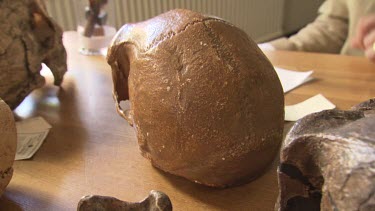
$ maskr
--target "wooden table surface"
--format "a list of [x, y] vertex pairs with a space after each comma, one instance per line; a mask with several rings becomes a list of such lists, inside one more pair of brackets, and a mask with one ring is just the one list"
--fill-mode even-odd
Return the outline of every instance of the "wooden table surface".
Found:
[[[149, 161], [140, 155], [134, 131], [116, 112], [112, 94], [112, 83], [110, 75], [110, 68], [103, 57], [88, 57], [77, 54], [77, 39], [75, 32], [66, 32], [64, 36], [64, 42], [68, 52], [68, 69], [62, 88], [58, 89], [52, 85], [52, 75], [46, 71], [42, 71], [47, 79], [47, 86], [35, 91], [14, 111], [21, 118], [43, 116], [53, 127], [42, 146], [31, 160], [15, 161], [13, 178], [0, 201], [0, 210], [75, 210], [78, 202], [82, 196], [93, 194], [113, 196], [128, 201], [138, 201], [147, 196], [150, 190], [160, 190], [169, 195], [175, 210], [273, 210], [278, 192], [276, 173], [277, 160], [265, 174], [256, 180], [246, 185], [225, 189], [214, 189], [195, 184], [184, 179], [164, 173], [150, 165]], [[289, 52], [266, 52], [274, 65], [297, 70], [314, 70], [315, 80], [286, 94], [286, 103], [291, 104], [299, 102], [320, 93], [324, 95], [341, 109], [347, 109], [360, 102], [375, 96], [375, 65], [363, 58], [333, 55]]]

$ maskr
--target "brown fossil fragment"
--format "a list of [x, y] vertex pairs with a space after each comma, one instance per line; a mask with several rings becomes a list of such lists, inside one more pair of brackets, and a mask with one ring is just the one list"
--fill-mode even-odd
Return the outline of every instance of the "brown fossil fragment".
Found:
[[91, 210], [99, 211], [172, 211], [172, 204], [168, 196], [161, 192], [152, 190], [149, 195], [149, 196], [140, 202], [126, 202], [112, 197], [104, 196], [86, 196], [82, 198], [79, 202], [77, 209], [79, 211], [93, 211]]
[[293, 127], [287, 136], [281, 155], [280, 165], [278, 171], [280, 193], [276, 209], [288, 211], [297, 210], [375, 210], [375, 98], [354, 107], [350, 111], [328, 110], [310, 115], [298, 121]]
[[2, 30], [0, 30], [0, 96], [12, 109], [16, 108], [31, 91], [44, 85], [45, 79], [39, 73], [42, 67], [41, 64], [44, 63], [51, 69], [55, 79], [55, 85], [61, 85], [63, 76], [67, 69], [66, 64], [66, 53], [62, 43], [62, 31], [58, 25], [49, 17], [41, 0], [2, 0], [0, 3], [0, 26]]
[[6, 103], [0, 99], [0, 196], [2, 195], [6, 187], [9, 183], [12, 177], [13, 173], [13, 168], [12, 168], [15, 157], [17, 145], [17, 136], [15, 123], [12, 111], [10, 109]]
[[[114, 95], [119, 113], [136, 129], [139, 146], [143, 156], [151, 160], [153, 165], [167, 172], [184, 177], [197, 183], [215, 187], [225, 187], [246, 183], [261, 175], [273, 160], [279, 148], [282, 137], [284, 119], [284, 99], [281, 85], [272, 65], [253, 41], [240, 29], [221, 19], [186, 10], [173, 10], [141, 23], [125, 25], [117, 34], [108, 52], [108, 62], [111, 66], [114, 85]], [[121, 110], [119, 102], [129, 99], [131, 103], [131, 108], [128, 112]]]

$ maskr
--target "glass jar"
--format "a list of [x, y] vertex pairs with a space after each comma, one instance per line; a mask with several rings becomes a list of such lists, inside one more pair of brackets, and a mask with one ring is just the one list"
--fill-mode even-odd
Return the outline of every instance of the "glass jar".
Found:
[[109, 18], [108, 17], [109, 15], [114, 15], [115, 10], [111, 10], [111, 14], [108, 12], [109, 4], [108, 0], [75, 0], [77, 24], [77, 30], [79, 42], [79, 53], [86, 55], [105, 55], [108, 47], [112, 39], [116, 32], [116, 28], [108, 22]]

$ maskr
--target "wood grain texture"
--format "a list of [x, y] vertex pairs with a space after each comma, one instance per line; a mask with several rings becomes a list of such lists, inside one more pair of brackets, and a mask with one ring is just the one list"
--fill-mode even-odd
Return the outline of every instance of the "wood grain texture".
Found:
[[286, 95], [286, 105], [297, 103], [317, 94], [321, 93], [335, 104], [339, 109], [346, 110], [357, 104], [375, 96], [375, 64], [371, 63], [367, 58], [327, 54], [309, 53], [278, 51], [265, 53], [267, 56], [275, 66], [303, 71], [310, 70], [315, 70], [313, 76], [315, 80], [301, 87], [294, 90]]
[[[169, 196], [175, 210], [273, 210], [277, 196], [276, 161], [266, 173], [254, 182], [238, 187], [226, 189], [214, 189], [195, 184], [184, 179], [166, 174], [152, 167], [150, 163], [140, 155], [133, 130], [116, 112], [112, 97], [112, 86], [110, 68], [102, 57], [88, 57], [77, 54], [77, 38], [75, 32], [66, 32], [64, 36], [64, 42], [68, 52], [68, 71], [60, 91], [52, 85], [53, 76], [46, 71], [42, 71], [47, 80], [47, 86], [34, 91], [15, 111], [20, 119], [39, 115], [45, 118], [53, 127], [41, 148], [30, 161], [15, 161], [13, 178], [0, 201], [0, 210], [75, 210], [78, 202], [82, 196], [92, 194], [112, 196], [127, 201], [139, 201], [149, 194], [149, 190], [161, 190]], [[346, 109], [375, 95], [375, 65], [362, 58], [305, 53], [279, 52], [270, 52], [266, 54], [275, 65], [302, 70], [314, 69], [316, 80], [286, 94], [286, 103], [291, 105], [321, 92], [341, 109]]]

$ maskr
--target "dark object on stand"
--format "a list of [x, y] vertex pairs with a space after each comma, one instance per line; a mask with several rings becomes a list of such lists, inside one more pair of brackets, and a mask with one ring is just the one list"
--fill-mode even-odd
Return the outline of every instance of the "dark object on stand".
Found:
[[[89, 6], [86, 10], [86, 18], [87, 20], [86, 25], [84, 31], [84, 36], [89, 37], [93, 36], [94, 35], [98, 36], [102, 36], [104, 35], [104, 31], [102, 27], [101, 26], [105, 24], [107, 17], [107, 13], [101, 14], [101, 8], [105, 6], [108, 2], [108, 0], [89, 0]], [[100, 27], [96, 29], [95, 27], [96, 25], [100, 26]]]

